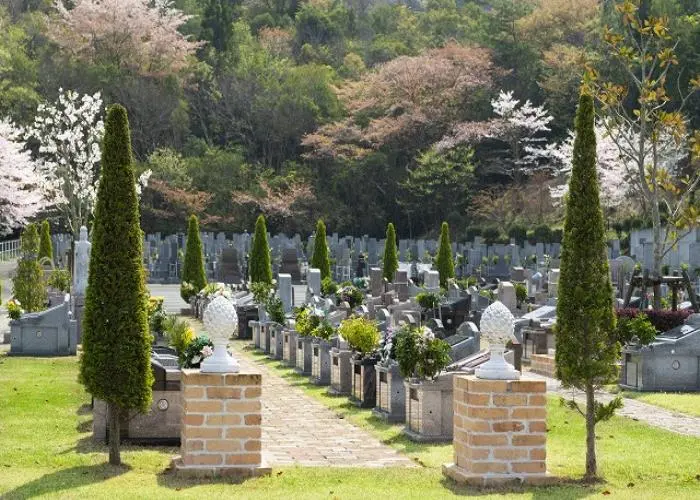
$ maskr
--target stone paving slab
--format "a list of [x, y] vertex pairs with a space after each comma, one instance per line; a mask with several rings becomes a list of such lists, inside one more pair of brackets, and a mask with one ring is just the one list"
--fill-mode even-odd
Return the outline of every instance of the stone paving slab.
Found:
[[242, 368], [262, 373], [263, 377], [262, 406], [263, 425], [262, 438], [263, 459], [272, 466], [364, 467], [375, 468], [391, 466], [417, 466], [412, 460], [386, 445], [370, 434], [338, 416], [324, 405], [308, 396], [300, 389], [291, 385], [263, 363], [258, 363], [245, 352], [235, 351]]
[[[664, 408], [628, 398], [623, 398], [623, 407], [615, 414], [643, 422], [648, 425], [670, 431], [679, 434], [700, 438], [700, 418], [675, 412]], [[531, 377], [546, 381], [548, 392], [557, 394], [568, 399], [572, 398], [572, 391], [563, 388], [559, 380], [528, 372]], [[597, 391], [596, 396], [602, 402], [606, 403], [617, 396], [604, 391]], [[585, 405], [585, 396], [584, 392], [577, 391], [573, 398], [579, 403]]]

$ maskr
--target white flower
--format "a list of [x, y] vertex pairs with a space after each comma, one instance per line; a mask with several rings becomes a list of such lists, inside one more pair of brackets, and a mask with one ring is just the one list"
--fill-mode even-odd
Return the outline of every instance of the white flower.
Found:
[[201, 355], [205, 358], [209, 357], [213, 355], [213, 350], [210, 346], [206, 345], [202, 348]]

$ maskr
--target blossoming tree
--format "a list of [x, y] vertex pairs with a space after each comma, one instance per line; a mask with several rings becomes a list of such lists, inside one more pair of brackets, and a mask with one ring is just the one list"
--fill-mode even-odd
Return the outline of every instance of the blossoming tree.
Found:
[[43, 207], [44, 199], [39, 188], [41, 180], [35, 169], [35, 163], [28, 152], [24, 148], [24, 143], [21, 138], [20, 132], [8, 119], [1, 119], [0, 124], [0, 235], [5, 234], [13, 229], [26, 224], [27, 220]]

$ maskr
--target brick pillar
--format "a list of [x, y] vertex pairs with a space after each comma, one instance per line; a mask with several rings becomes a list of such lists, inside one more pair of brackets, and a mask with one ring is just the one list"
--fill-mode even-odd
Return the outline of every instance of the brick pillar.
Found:
[[443, 465], [443, 473], [458, 482], [464, 482], [474, 485], [491, 485], [514, 481], [530, 484], [544, 484], [552, 478], [546, 472], [546, 385], [544, 381], [524, 378], [520, 380], [489, 380], [479, 379], [474, 376], [456, 375], [454, 379], [454, 463]]
[[188, 476], [251, 476], [269, 474], [271, 469], [263, 464], [261, 453], [261, 375], [249, 373], [202, 373], [198, 370], [183, 370], [181, 384], [183, 411], [181, 430], [181, 457], [175, 457], [174, 464], [178, 474]]

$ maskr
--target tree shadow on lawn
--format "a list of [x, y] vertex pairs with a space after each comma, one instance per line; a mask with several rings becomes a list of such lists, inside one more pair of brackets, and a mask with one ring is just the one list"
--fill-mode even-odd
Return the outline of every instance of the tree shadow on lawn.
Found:
[[172, 464], [157, 474], [157, 485], [178, 491], [186, 488], [190, 488], [203, 485], [218, 484], [233, 484], [240, 485], [250, 480], [259, 479], [256, 477], [240, 477], [232, 476], [228, 477], [222, 476], [195, 478], [190, 478], [178, 477], [172, 465]]
[[445, 488], [455, 495], [460, 496], [468, 496], [472, 497], [479, 496], [495, 495], [516, 494], [531, 495], [532, 500], [557, 500], [585, 498], [597, 493], [596, 484], [584, 483], [583, 481], [570, 478], [553, 479], [553, 483], [546, 486], [530, 486], [514, 483], [497, 487], [485, 487], [471, 486], [458, 483], [444, 476], [440, 482]]
[[43, 476], [20, 486], [4, 494], [2, 499], [24, 499], [76, 488], [108, 480], [128, 472], [131, 468], [127, 465], [117, 466], [113, 466], [106, 464], [98, 464], [100, 465], [80, 466], [59, 470]]

